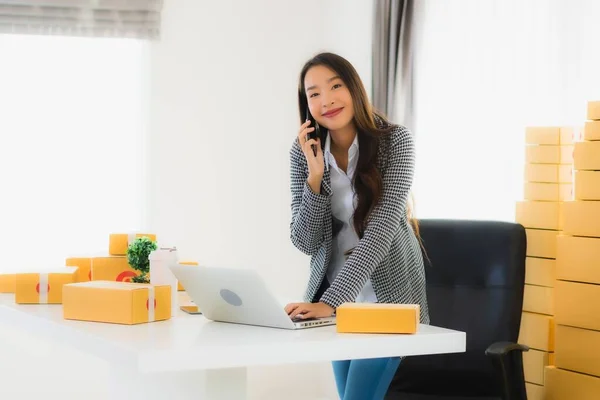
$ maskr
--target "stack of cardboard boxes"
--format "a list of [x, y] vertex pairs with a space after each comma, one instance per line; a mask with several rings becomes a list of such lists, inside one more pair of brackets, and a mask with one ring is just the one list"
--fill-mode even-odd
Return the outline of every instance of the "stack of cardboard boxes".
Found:
[[554, 364], [555, 337], [555, 279], [557, 248], [557, 237], [563, 229], [562, 209], [565, 202], [573, 198], [573, 159], [574, 143], [578, 139], [580, 130], [576, 127], [556, 126], [526, 127], [524, 200], [516, 203], [516, 222], [521, 223], [526, 229], [527, 243], [525, 289], [519, 342], [530, 347], [529, 351], [523, 354], [524, 371], [529, 400], [543, 399], [545, 379], [545, 367]]
[[[0, 293], [14, 293], [15, 304], [62, 304], [65, 318], [91, 321], [133, 324], [169, 319], [171, 315], [171, 288], [167, 285], [158, 285], [131, 283], [131, 278], [140, 274], [130, 266], [126, 255], [129, 245], [138, 237], [144, 236], [156, 242], [156, 235], [151, 234], [132, 233], [128, 234], [110, 234], [108, 252], [100, 256], [72, 257], [65, 258], [65, 266], [54, 269], [43, 269], [27, 272], [6, 273], [0, 274]], [[199, 265], [194, 261], [181, 261], [180, 264]], [[178, 290], [185, 289], [180, 284]]]
[[555, 357], [555, 365], [546, 367], [546, 400], [592, 400], [600, 399], [600, 101], [588, 102], [588, 107], [583, 139], [575, 143], [574, 156], [574, 200], [564, 203], [564, 231], [557, 239], [555, 298], [555, 318], [556, 322]]

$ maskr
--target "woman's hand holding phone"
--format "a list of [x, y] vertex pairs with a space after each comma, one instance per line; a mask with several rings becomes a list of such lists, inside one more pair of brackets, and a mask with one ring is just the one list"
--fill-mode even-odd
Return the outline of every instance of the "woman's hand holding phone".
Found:
[[321, 145], [320, 138], [313, 139], [308, 135], [316, 129], [314, 127], [310, 127], [311, 121], [307, 120], [301, 127], [298, 137], [299, 143], [302, 149], [308, 164], [309, 174], [307, 181], [310, 187], [314, 193], [320, 193], [321, 184], [324, 173], [324, 157]]

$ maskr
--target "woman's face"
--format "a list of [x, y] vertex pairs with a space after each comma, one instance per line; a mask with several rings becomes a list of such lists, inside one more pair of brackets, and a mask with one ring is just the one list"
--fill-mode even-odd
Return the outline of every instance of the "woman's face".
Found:
[[324, 66], [315, 66], [309, 69], [305, 77], [304, 82], [310, 112], [313, 117], [319, 124], [332, 131], [338, 130], [344, 128], [351, 123], [354, 117], [354, 111], [352, 98], [348, 87], [334, 71]]

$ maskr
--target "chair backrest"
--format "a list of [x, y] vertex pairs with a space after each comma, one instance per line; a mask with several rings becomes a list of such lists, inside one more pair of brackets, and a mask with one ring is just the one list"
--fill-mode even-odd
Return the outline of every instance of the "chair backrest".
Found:
[[390, 387], [390, 392], [464, 396], [501, 396], [497, 373], [485, 353], [486, 348], [494, 342], [503, 341], [518, 342], [522, 309], [525, 274], [526, 240], [525, 230], [521, 224], [495, 221], [441, 220], [420, 220], [419, 225], [424, 247], [428, 297], [431, 325], [466, 331], [467, 349], [466, 353], [412, 357], [404, 358]]

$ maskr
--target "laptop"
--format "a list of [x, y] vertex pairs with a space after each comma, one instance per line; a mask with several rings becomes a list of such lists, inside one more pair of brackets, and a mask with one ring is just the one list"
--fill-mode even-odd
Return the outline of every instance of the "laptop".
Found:
[[208, 319], [215, 321], [294, 330], [332, 325], [336, 323], [336, 317], [300, 319], [292, 320], [284, 310], [284, 306], [278, 302], [258, 273], [252, 270], [176, 264], [169, 267], [180, 282], [191, 299], [198, 307], [201, 313]]

